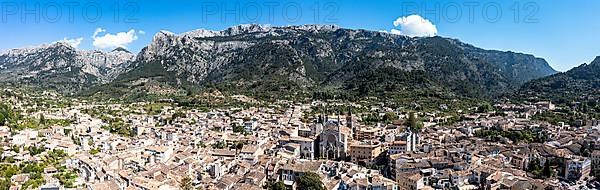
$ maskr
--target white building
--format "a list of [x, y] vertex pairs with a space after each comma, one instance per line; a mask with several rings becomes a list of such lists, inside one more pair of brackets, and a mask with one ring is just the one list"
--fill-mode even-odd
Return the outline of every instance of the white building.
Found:
[[27, 135], [23, 134], [17, 134], [12, 136], [11, 143], [12, 145], [16, 145], [21, 146], [27, 143], [28, 137]]
[[565, 160], [565, 172], [563, 177], [568, 180], [572, 180], [576, 181], [586, 177], [590, 175], [591, 169], [591, 159], [586, 157], [576, 157], [569, 159]]
[[254, 120], [252, 120], [244, 122], [244, 128], [246, 132], [250, 132], [257, 128], [258, 124], [258, 122]]

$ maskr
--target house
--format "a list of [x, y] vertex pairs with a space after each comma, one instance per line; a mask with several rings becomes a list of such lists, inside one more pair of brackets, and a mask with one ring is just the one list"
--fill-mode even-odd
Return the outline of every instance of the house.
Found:
[[546, 189], [545, 185], [538, 182], [533, 179], [525, 177], [517, 176], [507, 172], [496, 171], [486, 178], [486, 184], [484, 189], [496, 190], [505, 189], [522, 189], [541, 190]]
[[261, 147], [260, 147], [256, 145], [244, 145], [242, 149], [239, 154], [239, 157], [244, 160], [252, 161], [253, 162], [257, 160], [258, 156], [262, 155], [264, 153]]
[[262, 172], [257, 171], [253, 171], [247, 173], [244, 178], [244, 183], [251, 184], [261, 187], [265, 184], [266, 180], [266, 175]]
[[423, 176], [418, 172], [412, 172], [410, 173], [401, 173], [397, 175], [397, 179], [396, 179], [401, 189], [410, 190], [418, 190], [422, 189], [425, 185], [423, 180]]
[[77, 153], [78, 147], [78, 146], [72, 143], [68, 144], [59, 144], [56, 148], [56, 149], [61, 150], [68, 154], [69, 155], [75, 155]]
[[41, 190], [62, 190], [63, 188], [62, 186], [57, 183], [48, 183], [43, 185], [38, 189]]
[[58, 171], [55, 167], [49, 166], [51, 167], [44, 168], [44, 174], [51, 175], [57, 174], [58, 172]]
[[251, 132], [255, 130], [253, 129], [256, 129], [258, 125], [258, 122], [255, 120], [252, 120], [244, 122], [244, 128], [246, 132]]
[[14, 175], [10, 178], [11, 182], [18, 186], [23, 184], [27, 181], [29, 180], [29, 174], [16, 174], [18, 175]]
[[372, 174], [371, 177], [371, 182], [370, 186], [372, 190], [399, 190], [398, 184], [394, 181], [383, 176], [379, 174]]
[[593, 175], [600, 174], [600, 150], [594, 150], [591, 155], [591, 162], [592, 168], [591, 172]]
[[350, 145], [350, 149], [349, 153], [352, 162], [361, 165], [365, 166], [374, 162], [377, 157], [383, 152], [382, 149], [381, 143], [377, 141], [365, 141], [361, 142], [356, 142]]
[[580, 180], [589, 176], [591, 171], [592, 164], [591, 159], [586, 157], [574, 156], [574, 157], [566, 159], [565, 161], [564, 168], [564, 179], [576, 181]]
[[390, 144], [389, 143], [388, 154], [391, 155], [396, 154], [405, 153], [407, 149], [407, 145], [406, 141], [395, 141]]
[[315, 149], [314, 151], [315, 144], [315, 140], [308, 138], [303, 137], [299, 136], [301, 137], [290, 137], [290, 142], [299, 144], [300, 146], [300, 158], [304, 159], [308, 159], [310, 160], [315, 159]]
[[145, 148], [145, 153], [149, 154], [150, 156], [147, 161], [147, 162], [151, 163], [158, 162], [166, 162], [169, 158], [173, 152], [173, 148], [172, 146], [168, 147], [162, 146], [150, 146]]
[[366, 127], [364, 128], [358, 128], [355, 135], [356, 136], [356, 140], [370, 140], [375, 139], [377, 138], [377, 134], [380, 132], [380, 128]]
[[17, 135], [13, 135], [10, 142], [13, 146], [14, 145], [21, 146], [27, 143], [28, 141], [28, 136], [24, 134], [15, 134]]
[[279, 170], [279, 180], [283, 181], [285, 185], [294, 189], [296, 185], [295, 183], [298, 177], [302, 176], [306, 172], [313, 172], [318, 173], [321, 171], [321, 167], [323, 163], [319, 161], [303, 161], [291, 160], [287, 163], [282, 165]]
[[95, 183], [88, 186], [88, 189], [93, 190], [99, 190], [116, 189], [120, 189], [120, 188], [116, 182], [112, 181], [103, 181], [105, 182]]

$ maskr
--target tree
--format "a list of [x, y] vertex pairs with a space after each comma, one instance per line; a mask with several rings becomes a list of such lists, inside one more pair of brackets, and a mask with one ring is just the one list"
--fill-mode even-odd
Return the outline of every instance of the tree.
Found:
[[9, 189], [11, 185], [11, 183], [10, 178], [6, 179], [8, 178], [0, 178], [0, 189]]
[[415, 114], [415, 113], [410, 112], [412, 113], [409, 113], [408, 124], [412, 131], [418, 131], [423, 128], [423, 123], [420, 121], [418, 119]]
[[284, 183], [283, 181], [280, 181], [276, 182], [273, 186], [273, 190], [287, 190], [287, 188]]
[[40, 114], [39, 124], [40, 123], [42, 125], [46, 125], [46, 120], [44, 114]]
[[537, 158], [535, 158], [530, 161], [528, 166], [527, 167], [527, 171], [531, 172], [533, 174], [537, 177], [541, 176], [542, 168], [540, 166], [540, 160]]
[[240, 142], [235, 145], [235, 149], [240, 150], [244, 147], [244, 144]]
[[283, 182], [284, 181], [278, 181], [274, 183], [272, 182], [267, 182], [265, 186], [262, 188], [269, 190], [287, 190], [287, 188]]
[[0, 125], [6, 125], [10, 127], [14, 127], [16, 125], [19, 118], [19, 114], [13, 110], [10, 106], [6, 105], [7, 104], [0, 103]]
[[324, 185], [321, 181], [321, 179], [319, 175], [315, 173], [311, 172], [306, 172], [295, 181], [298, 185], [298, 190], [323, 190], [325, 189]]
[[7, 106], [3, 104], [0, 104], [0, 125], [4, 125], [6, 124], [8, 119], [9, 111]]
[[98, 148], [96, 149], [91, 149], [89, 152], [90, 154], [95, 155], [99, 153], [100, 151], [100, 149]]
[[172, 120], [174, 120], [178, 118], [186, 118], [186, 114], [180, 111], [175, 112], [172, 116]]
[[580, 154], [585, 157], [589, 157], [591, 153], [590, 147], [589, 143], [585, 142], [584, 141], [583, 145], [580, 150]]
[[553, 175], [553, 171], [550, 166], [550, 161], [549, 159], [545, 161], [544, 168], [542, 170], [542, 176], [548, 178], [552, 176]]
[[13, 145], [11, 149], [13, 151], [17, 153], [21, 152], [20, 151], [20, 147], [17, 145]]
[[32, 146], [29, 147], [28, 148], [29, 154], [32, 156], [39, 154], [40, 154], [44, 151], [46, 150], [42, 147]]
[[484, 103], [480, 105], [477, 109], [479, 113], [486, 113], [494, 110], [494, 108], [491, 104], [487, 103]]
[[194, 188], [193, 189], [192, 179], [189, 177], [187, 176], [185, 177], [180, 181], [179, 186], [181, 190], [193, 190]]
[[218, 143], [212, 145], [213, 148], [218, 149], [224, 149], [227, 145], [224, 141], [221, 141], [217, 142]]
[[391, 122], [397, 119], [398, 119], [398, 117], [396, 113], [392, 112], [388, 112], [383, 116], [383, 120], [387, 123]]
[[238, 123], [233, 123], [232, 129], [233, 127], [233, 132], [238, 133], [244, 133], [246, 132], [244, 126], [240, 125], [236, 124]]

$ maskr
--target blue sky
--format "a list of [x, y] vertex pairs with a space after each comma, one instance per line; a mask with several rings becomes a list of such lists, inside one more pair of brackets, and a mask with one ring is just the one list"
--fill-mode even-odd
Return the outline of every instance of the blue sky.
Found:
[[333, 24], [346, 28], [364, 29], [380, 31], [403, 30], [403, 26], [395, 26], [394, 21], [401, 17], [412, 15], [418, 15], [430, 21], [435, 27], [439, 36], [454, 38], [487, 49], [507, 50], [531, 54], [544, 58], [557, 70], [564, 71], [600, 56], [600, 38], [597, 30], [600, 26], [600, 10], [600, 1], [594, 0], [569, 1], [565, 0], [542, 1], [534, 0], [507, 0], [485, 1], [461, 0], [414, 0], [410, 1], [394, 0], [368, 1], [370, 0], [285, 0], [281, 1], [271, 0], [208, 1], [192, 0], [168, 1], [164, 0], [100, 1], [25, 1], [21, 0], [3, 1], [0, 5], [0, 50], [38, 45], [65, 39], [75, 42], [79, 40], [79, 49], [101, 49], [108, 50], [117, 46], [125, 46], [133, 52], [137, 52], [151, 41], [154, 34], [162, 29], [178, 33], [200, 28], [219, 30], [235, 25], [249, 23], [270, 24], [274, 26], [306, 24]]

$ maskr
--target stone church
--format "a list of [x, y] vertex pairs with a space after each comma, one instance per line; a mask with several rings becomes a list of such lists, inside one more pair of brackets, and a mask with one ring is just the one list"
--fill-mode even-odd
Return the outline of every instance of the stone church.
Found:
[[322, 132], [319, 135], [318, 141], [319, 153], [319, 157], [322, 158], [331, 160], [344, 159], [346, 158], [346, 154], [348, 150], [348, 143], [352, 137], [352, 128], [351, 115], [347, 115], [345, 125], [343, 125], [338, 114], [337, 120], [333, 120], [325, 121]]

